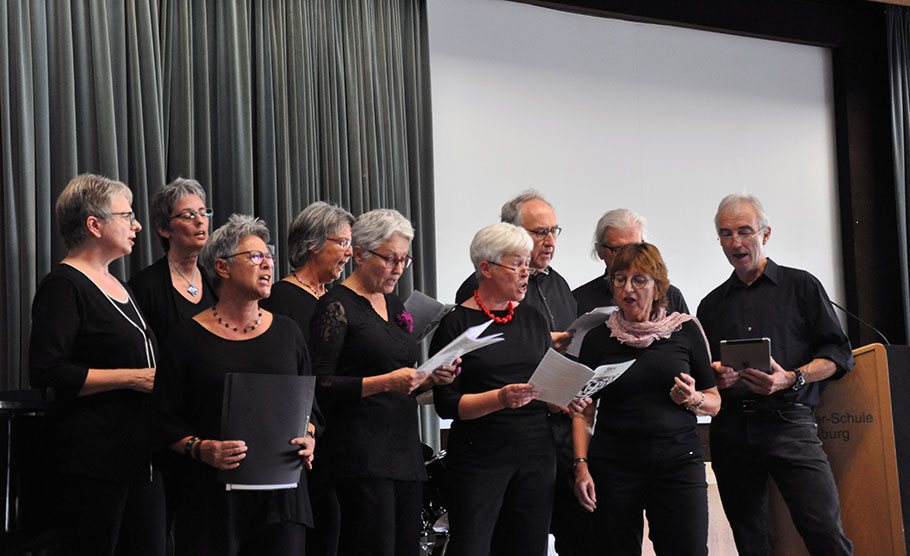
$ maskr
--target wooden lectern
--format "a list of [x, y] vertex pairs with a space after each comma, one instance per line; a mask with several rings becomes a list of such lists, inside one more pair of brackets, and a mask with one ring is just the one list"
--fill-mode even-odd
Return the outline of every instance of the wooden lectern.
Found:
[[[816, 410], [818, 432], [828, 456], [839, 492], [843, 524], [846, 535], [853, 541], [856, 556], [907, 556], [902, 503], [910, 514], [910, 375], [910, 348], [906, 346], [890, 346], [886, 348], [880, 344], [871, 344], [854, 350], [855, 369], [839, 380], [828, 382]], [[773, 486], [771, 494], [771, 509], [775, 532], [775, 554], [782, 556], [809, 555], [793, 525], [787, 509], [777, 489]]]

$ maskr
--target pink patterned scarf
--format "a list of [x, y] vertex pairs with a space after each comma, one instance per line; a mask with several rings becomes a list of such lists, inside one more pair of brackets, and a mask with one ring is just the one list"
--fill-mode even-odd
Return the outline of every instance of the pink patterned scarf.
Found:
[[660, 308], [658, 314], [651, 320], [643, 322], [632, 322], [625, 319], [620, 310], [614, 311], [605, 323], [611, 330], [611, 337], [615, 337], [620, 343], [638, 348], [644, 348], [649, 346], [656, 340], [669, 338], [675, 332], [681, 329], [683, 323], [690, 320], [695, 320], [694, 316], [675, 312], [667, 316], [665, 308]]

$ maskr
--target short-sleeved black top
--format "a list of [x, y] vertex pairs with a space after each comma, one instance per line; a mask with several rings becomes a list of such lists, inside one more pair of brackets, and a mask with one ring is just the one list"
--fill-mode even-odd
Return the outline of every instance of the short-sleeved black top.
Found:
[[[451, 384], [434, 387], [434, 398], [437, 411], [441, 417], [454, 419], [449, 440], [450, 448], [460, 442], [510, 442], [517, 439], [545, 437], [550, 434], [546, 418], [547, 408], [543, 402], [534, 401], [520, 408], [500, 410], [476, 419], [462, 420], [458, 419], [458, 405], [463, 395], [486, 392], [510, 384], [527, 382], [552, 343], [546, 318], [537, 310], [524, 302], [516, 307], [512, 321], [504, 324], [492, 323], [482, 335], [502, 333], [504, 340], [464, 355], [461, 365], [462, 372]], [[459, 306], [443, 318], [432, 339], [430, 353], [437, 352], [468, 328], [488, 321], [489, 317], [479, 310]], [[505, 316], [508, 311], [494, 311], [495, 316]]]
[[82, 272], [67, 264], [58, 264], [39, 284], [32, 306], [32, 326], [29, 350], [30, 381], [32, 386], [55, 388], [58, 404], [55, 422], [58, 434], [56, 456], [64, 472], [114, 480], [133, 480], [149, 476], [149, 464], [152, 450], [151, 395], [127, 389], [119, 389], [77, 398], [90, 369], [148, 368], [156, 365], [157, 349], [154, 333], [139, 314], [132, 301], [121, 303], [108, 297]]
[[[849, 341], [837, 319], [825, 290], [817, 278], [803, 270], [780, 266], [769, 259], [763, 272], [751, 285], [746, 285], [734, 273], [701, 301], [697, 312], [711, 346], [715, 359], [719, 359], [719, 341], [727, 339], [770, 337], [772, 358], [786, 370], [791, 370], [816, 358], [829, 359], [837, 365], [838, 371], [832, 378], [836, 379], [853, 368], [854, 362]], [[818, 405], [822, 382], [807, 383], [798, 393], [788, 388], [773, 394], [771, 398], [796, 402], [812, 406]], [[720, 390], [724, 401], [739, 398], [756, 398], [761, 397], [739, 386]]]
[[321, 445], [331, 462], [331, 471], [334, 478], [382, 478], [411, 481], [427, 479], [420, 447], [417, 407], [415, 396], [394, 392], [387, 392], [361, 397], [363, 377], [382, 375], [403, 367], [414, 367], [420, 354], [414, 337], [399, 324], [398, 318], [404, 311], [403, 302], [393, 294], [385, 295], [389, 320], [385, 321], [377, 314], [368, 300], [343, 285], [337, 285], [319, 299], [311, 324], [310, 343], [317, 380], [317, 396], [326, 420], [326, 426]]
[[[684, 372], [695, 378], [697, 391], [716, 386], [704, 338], [696, 323], [688, 320], [668, 338], [655, 341], [646, 348], [636, 348], [621, 343], [611, 336], [611, 331], [606, 325], [595, 328], [585, 336], [579, 356], [579, 361], [593, 369], [601, 365], [632, 360], [636, 361], [622, 376], [595, 395], [599, 400], [597, 420], [589, 451], [591, 457], [608, 457], [614, 453], [618, 444], [636, 446], [646, 451], [658, 450], [660, 454], [701, 450], [698, 438], [694, 434], [696, 423], [696, 416], [673, 402], [668, 393], [675, 383], [673, 378]], [[647, 458], [648, 454], [627, 453], [628, 458]]]
[[295, 321], [304, 333], [305, 337], [309, 338], [310, 323], [317, 304], [317, 298], [296, 285], [282, 280], [272, 286], [270, 296], [259, 303], [261, 307], [274, 313], [281, 314], [289, 317]]

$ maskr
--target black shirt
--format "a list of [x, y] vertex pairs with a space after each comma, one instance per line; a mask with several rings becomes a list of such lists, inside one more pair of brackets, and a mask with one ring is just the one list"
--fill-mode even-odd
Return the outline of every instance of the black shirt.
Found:
[[309, 334], [311, 320], [317, 304], [318, 299], [295, 284], [282, 280], [272, 286], [270, 296], [259, 303], [261, 307], [274, 313], [285, 315], [293, 319], [301, 329], [307, 338]]
[[[561, 332], [567, 330], [576, 317], [576, 302], [566, 280], [557, 272], [551, 266], [544, 272], [538, 272], [530, 277], [526, 295], [522, 303], [536, 308], [546, 319], [551, 332]], [[472, 273], [459, 288], [456, 294], [455, 303], [459, 305], [473, 296], [474, 291], [478, 288], [478, 281], [476, 275]]]
[[[607, 273], [600, 276], [577, 288], [572, 292], [577, 304], [577, 315], [580, 316], [598, 307], [612, 306], [616, 305]], [[671, 284], [667, 293], [668, 304], [666, 310], [668, 314], [675, 312], [688, 314], [689, 310], [681, 291]]]
[[398, 323], [398, 318], [404, 311], [403, 302], [393, 294], [385, 295], [389, 321], [385, 321], [377, 314], [368, 300], [343, 285], [337, 285], [319, 299], [311, 323], [311, 343], [319, 402], [326, 418], [326, 427], [322, 446], [326, 458], [330, 458], [334, 478], [382, 478], [410, 481], [427, 479], [420, 445], [416, 397], [396, 392], [387, 392], [361, 397], [363, 377], [382, 375], [403, 367], [414, 367], [420, 354], [413, 336]]
[[599, 402], [597, 420], [588, 455], [594, 457], [609, 457], [621, 444], [624, 450], [631, 450], [621, 455], [633, 459], [648, 459], [655, 456], [676, 455], [701, 449], [695, 430], [696, 416], [673, 402], [668, 393], [675, 383], [673, 378], [684, 372], [694, 377], [696, 390], [705, 390], [716, 385], [704, 337], [695, 322], [688, 321], [668, 338], [657, 340], [645, 348], [637, 348], [623, 344], [613, 337], [606, 324], [592, 330], [585, 336], [579, 356], [581, 362], [593, 369], [601, 365], [622, 362], [635, 359], [635, 363], [620, 377], [595, 395]]
[[[458, 405], [463, 395], [481, 393], [515, 383], [526, 383], [552, 343], [545, 318], [533, 307], [523, 302], [516, 307], [512, 320], [506, 324], [493, 323], [485, 330], [483, 337], [502, 332], [505, 340], [463, 355], [460, 374], [451, 384], [434, 387], [434, 403], [440, 417], [454, 419], [449, 440], [503, 442], [521, 439], [545, 437], [550, 435], [546, 417], [548, 408], [543, 402], [534, 401], [520, 408], [499, 410], [479, 418], [462, 421], [458, 416]], [[429, 351], [435, 353], [468, 328], [488, 321], [489, 317], [479, 310], [458, 306], [443, 318], [433, 337]], [[497, 316], [506, 316], [507, 310], [492, 312]]]
[[[195, 320], [181, 323], [172, 329], [170, 339], [164, 347], [156, 376], [153, 398], [163, 442], [169, 445], [188, 436], [196, 436], [203, 439], [244, 440], [222, 438], [221, 423], [225, 374], [230, 372], [245, 373], [310, 375], [311, 369], [306, 344], [298, 326], [289, 318], [276, 314], [271, 324], [261, 335], [245, 340], [229, 340], [213, 334]], [[270, 491], [226, 492], [217, 482], [216, 469], [195, 459], [191, 465], [184, 495], [193, 498], [192, 502], [211, 512], [225, 511], [225, 516], [211, 516], [215, 519], [224, 518], [241, 507], [255, 507], [256, 511], [240, 515], [255, 515], [264, 522], [288, 520], [311, 525], [312, 515], [307, 492], [306, 473], [302, 468], [297, 488]], [[227, 529], [225, 535], [236, 536], [241, 532]], [[183, 519], [193, 520], [202, 518], [184, 515]]]
[[164, 345], [171, 330], [179, 323], [190, 319], [200, 312], [211, 307], [216, 301], [213, 288], [205, 273], [200, 267], [198, 272], [202, 280], [201, 294], [197, 294], [199, 301], [195, 304], [187, 300], [173, 287], [166, 255], [131, 278], [129, 282], [131, 290], [135, 293], [136, 301], [154, 331], [160, 346]]
[[[834, 313], [829, 299], [821, 283], [807, 271], [779, 266], [769, 258], [763, 273], [750, 285], [746, 285], [734, 273], [701, 301], [697, 313], [709, 340], [714, 358], [719, 359], [719, 340], [769, 337], [771, 341], [771, 356], [786, 370], [791, 370], [816, 358], [825, 358], [834, 362], [838, 369], [833, 378], [838, 378], [851, 369], [854, 364], [849, 341]], [[773, 394], [772, 398], [816, 406], [819, 401], [821, 382], [812, 382], [796, 392], [788, 388]], [[724, 401], [741, 398], [756, 398], [760, 396], [742, 387], [737, 386], [721, 390]]]
[[130, 369], [155, 367], [158, 360], [155, 335], [137, 311], [131, 299], [124, 303], [111, 299], [82, 272], [67, 264], [57, 264], [39, 285], [32, 306], [32, 325], [29, 352], [30, 383], [34, 387], [55, 388], [58, 402], [55, 424], [57, 428], [55, 457], [64, 472], [114, 480], [133, 480], [149, 476], [152, 447], [151, 422], [151, 395], [127, 389], [118, 389], [77, 398], [90, 369]]

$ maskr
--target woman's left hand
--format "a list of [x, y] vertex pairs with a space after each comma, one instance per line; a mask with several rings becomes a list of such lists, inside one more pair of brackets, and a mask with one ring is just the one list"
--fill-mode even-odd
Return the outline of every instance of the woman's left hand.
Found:
[[696, 396], [695, 379], [686, 373], [680, 373], [679, 377], [674, 377], [675, 385], [670, 390], [670, 396], [673, 402], [678, 405], [694, 405], [699, 402]]
[[433, 371], [424, 383], [424, 386], [429, 388], [435, 386], [449, 384], [460, 374], [461, 370], [460, 366], [461, 358], [456, 358], [451, 365], [441, 366]]
[[312, 469], [312, 462], [314, 458], [315, 443], [316, 443], [315, 437], [307, 435], [306, 436], [294, 438], [289, 442], [293, 445], [301, 446], [301, 449], [297, 452], [299, 456], [303, 458], [307, 469]]
[[581, 399], [573, 399], [564, 410], [571, 416], [575, 417], [574, 416], [583, 412], [588, 405], [593, 403], [593, 401], [590, 397], [586, 397]]

